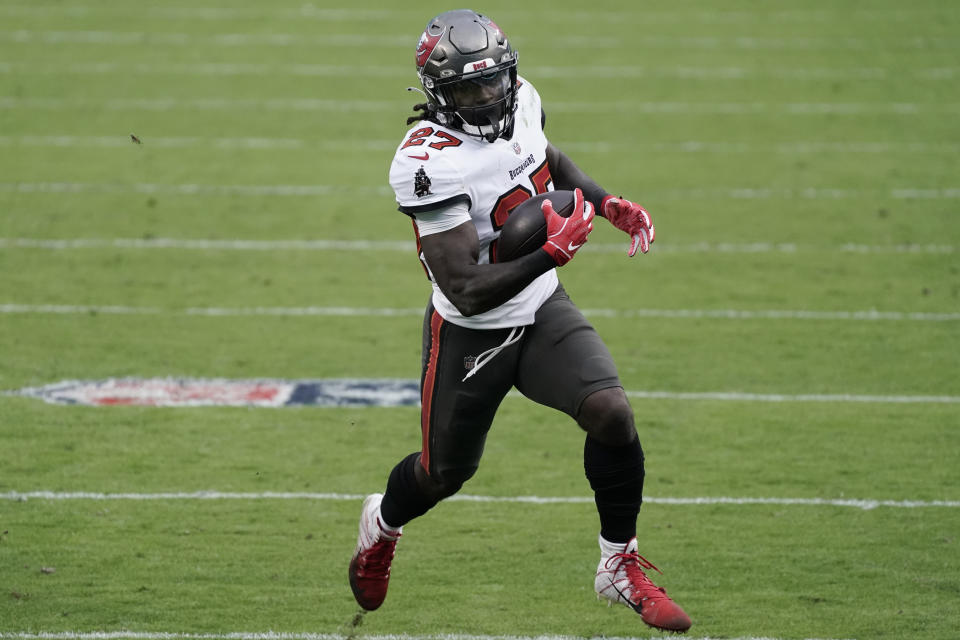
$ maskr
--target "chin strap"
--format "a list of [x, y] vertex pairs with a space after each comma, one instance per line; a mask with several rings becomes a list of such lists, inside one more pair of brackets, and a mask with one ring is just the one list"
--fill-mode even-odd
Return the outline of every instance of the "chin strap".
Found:
[[488, 121], [492, 129], [491, 133], [484, 134], [485, 139], [490, 143], [492, 143], [496, 141], [500, 134], [499, 122], [492, 114], [488, 116]]

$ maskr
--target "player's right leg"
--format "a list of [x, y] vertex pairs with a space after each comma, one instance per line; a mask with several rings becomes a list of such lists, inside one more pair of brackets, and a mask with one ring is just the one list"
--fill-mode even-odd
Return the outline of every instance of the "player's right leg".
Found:
[[639, 614], [645, 624], [666, 630], [683, 631], [690, 627], [690, 618], [661, 589], [651, 582], [643, 569], [656, 568], [637, 553], [637, 517], [641, 506], [644, 477], [644, 456], [634, 424], [633, 413], [609, 351], [593, 327], [561, 289], [538, 310], [537, 321], [528, 334], [519, 366], [518, 387], [525, 395], [540, 403], [563, 411], [576, 420], [586, 433], [584, 449], [584, 470], [594, 494], [600, 525], [601, 560], [595, 578], [595, 589], [600, 597], [623, 604]]
[[357, 547], [350, 564], [350, 582], [357, 601], [366, 611], [378, 608], [385, 599], [397, 540], [406, 523], [424, 514], [441, 500], [454, 494], [477, 470], [487, 434], [498, 406], [512, 385], [515, 359], [518, 350], [515, 346], [506, 348], [467, 381], [463, 379], [475, 356], [503, 342], [509, 330], [478, 331], [457, 326], [443, 320], [430, 305], [424, 321], [423, 366], [421, 381], [421, 417], [422, 449], [405, 457], [391, 470], [385, 494], [367, 497], [362, 513]]

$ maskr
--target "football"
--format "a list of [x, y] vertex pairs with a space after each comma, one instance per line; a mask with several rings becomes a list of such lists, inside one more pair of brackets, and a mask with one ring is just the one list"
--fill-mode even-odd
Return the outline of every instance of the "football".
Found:
[[510, 213], [501, 230], [499, 238], [496, 244], [495, 262], [506, 262], [535, 251], [546, 243], [547, 237], [546, 220], [540, 206], [544, 200], [549, 199], [557, 213], [564, 217], [569, 217], [573, 210], [574, 198], [574, 191], [562, 190], [554, 190], [528, 199], [516, 206]]

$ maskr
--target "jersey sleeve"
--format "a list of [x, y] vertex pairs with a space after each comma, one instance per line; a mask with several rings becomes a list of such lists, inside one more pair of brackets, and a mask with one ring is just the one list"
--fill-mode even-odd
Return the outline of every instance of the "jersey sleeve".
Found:
[[464, 177], [452, 163], [446, 161], [439, 153], [435, 153], [427, 160], [412, 157], [408, 150], [400, 150], [396, 154], [390, 168], [390, 184], [394, 191], [399, 210], [411, 216], [419, 212], [445, 208], [458, 203], [464, 203], [469, 207], [471, 203]]
[[451, 230], [466, 222], [471, 222], [471, 217], [466, 203], [460, 202], [451, 205], [447, 205], [437, 209], [416, 213], [414, 217], [419, 236], [422, 237]]

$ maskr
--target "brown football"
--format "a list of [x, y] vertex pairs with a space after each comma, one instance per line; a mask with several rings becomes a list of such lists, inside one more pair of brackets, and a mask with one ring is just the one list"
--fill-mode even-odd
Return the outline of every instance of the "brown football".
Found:
[[546, 219], [541, 209], [542, 201], [549, 199], [557, 213], [566, 218], [573, 212], [574, 195], [573, 191], [557, 190], [535, 196], [516, 206], [510, 213], [501, 230], [495, 251], [495, 262], [506, 262], [530, 253], [543, 246], [547, 239]]

